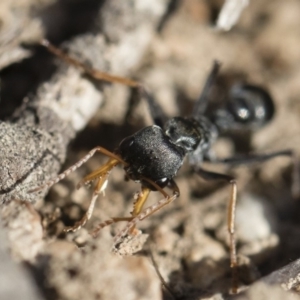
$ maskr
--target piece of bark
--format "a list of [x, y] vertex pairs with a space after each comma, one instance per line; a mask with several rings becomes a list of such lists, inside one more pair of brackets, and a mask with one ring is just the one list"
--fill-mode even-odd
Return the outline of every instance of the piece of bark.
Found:
[[273, 272], [267, 276], [263, 277], [260, 281], [264, 282], [268, 284], [275, 284], [280, 285], [286, 290], [299, 290], [300, 276], [300, 259], [297, 259], [289, 264]]
[[240, 300], [265, 299], [289, 299], [293, 300], [296, 299], [300, 299], [299, 295], [286, 291], [292, 291], [299, 292], [300, 272], [300, 259], [298, 259], [293, 262], [281, 268], [262, 278], [253, 284], [244, 292], [239, 295], [234, 296], [229, 299]]

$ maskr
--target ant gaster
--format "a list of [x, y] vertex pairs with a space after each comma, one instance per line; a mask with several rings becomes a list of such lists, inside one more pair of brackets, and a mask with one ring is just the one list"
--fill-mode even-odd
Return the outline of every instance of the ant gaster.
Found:
[[[296, 158], [291, 150], [282, 151], [261, 155], [250, 154], [222, 159], [215, 158], [212, 154], [211, 147], [219, 135], [225, 131], [236, 128], [259, 128], [272, 119], [274, 112], [274, 104], [268, 92], [257, 86], [242, 84], [236, 84], [231, 88], [229, 100], [225, 107], [215, 110], [211, 114], [207, 114], [208, 96], [218, 73], [220, 66], [219, 62], [214, 62], [212, 69], [207, 79], [203, 90], [190, 117], [175, 117], [167, 120], [162, 110], [151, 95], [141, 83], [126, 78], [115, 76], [89, 68], [75, 59], [65, 54], [45, 40], [41, 44], [47, 47], [51, 52], [68, 62], [80, 68], [85, 72], [95, 78], [106, 81], [124, 84], [137, 89], [147, 101], [151, 115], [155, 124], [144, 128], [123, 140], [115, 151], [111, 152], [101, 147], [94, 148], [88, 154], [75, 164], [52, 180], [49, 181], [42, 186], [30, 191], [34, 192], [53, 185], [78, 168], [93, 156], [97, 151], [109, 157], [108, 162], [81, 180], [77, 187], [96, 181], [92, 198], [88, 210], [82, 219], [73, 226], [66, 228], [66, 231], [74, 231], [82, 227], [91, 217], [96, 200], [100, 192], [105, 189], [110, 171], [119, 164], [123, 165], [127, 178], [141, 183], [141, 190], [138, 194], [130, 217], [113, 218], [98, 225], [93, 232], [94, 236], [103, 227], [119, 221], [128, 221], [127, 225], [115, 238], [115, 245], [127, 234], [134, 235], [136, 224], [176, 199], [180, 193], [174, 179], [186, 156], [195, 173], [206, 180], [220, 180], [225, 181], [231, 185], [231, 189], [229, 201], [227, 226], [229, 234], [230, 256], [231, 267], [235, 274], [238, 263], [237, 259], [235, 239], [235, 214], [237, 190], [237, 185], [234, 177], [205, 170], [201, 166], [201, 162], [222, 163], [237, 165], [254, 162], [262, 162], [278, 156], [288, 156]], [[144, 205], [151, 191], [159, 191], [165, 198], [143, 210]], [[163, 189], [168, 186], [173, 192], [172, 196], [168, 194]], [[294, 167], [294, 183], [298, 172]], [[293, 190], [298, 189], [298, 185], [293, 184]], [[233, 290], [236, 292], [236, 285]]]

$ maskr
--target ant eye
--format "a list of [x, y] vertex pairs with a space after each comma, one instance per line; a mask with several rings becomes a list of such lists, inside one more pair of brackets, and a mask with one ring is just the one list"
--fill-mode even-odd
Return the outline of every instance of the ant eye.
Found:
[[245, 108], [242, 108], [238, 110], [238, 114], [241, 119], [248, 119], [250, 115], [249, 111]]
[[253, 117], [253, 113], [252, 110], [244, 99], [240, 98], [238, 98], [233, 100], [230, 106], [230, 108], [232, 113], [237, 121], [242, 122], [246, 122]]

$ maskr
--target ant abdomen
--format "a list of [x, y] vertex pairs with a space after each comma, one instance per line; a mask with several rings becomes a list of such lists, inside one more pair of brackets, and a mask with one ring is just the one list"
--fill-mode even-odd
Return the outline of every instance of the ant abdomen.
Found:
[[232, 85], [230, 90], [227, 104], [224, 108], [217, 110], [214, 116], [214, 121], [220, 130], [241, 129], [245, 128], [248, 129], [254, 129], [262, 127], [272, 119], [275, 112], [273, 100], [269, 93], [261, 87], [248, 84], [239, 84], [241, 83]]

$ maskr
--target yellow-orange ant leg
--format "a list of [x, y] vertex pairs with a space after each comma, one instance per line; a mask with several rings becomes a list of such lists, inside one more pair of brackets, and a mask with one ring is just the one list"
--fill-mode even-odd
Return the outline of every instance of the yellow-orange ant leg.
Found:
[[119, 160], [118, 160], [114, 158], [110, 158], [106, 164], [102, 166], [97, 170], [91, 173], [84, 178], [79, 184], [79, 186], [80, 186], [88, 182], [90, 182], [96, 179], [98, 179], [98, 180], [95, 187], [89, 207], [86, 213], [80, 221], [76, 222], [74, 226], [69, 227], [65, 228], [66, 233], [67, 232], [71, 231], [75, 231], [79, 229], [86, 224], [86, 223], [91, 217], [94, 209], [95, 203], [98, 197], [100, 192], [104, 192], [104, 190], [105, 190], [110, 172], [118, 163], [119, 165]]
[[230, 198], [228, 203], [227, 218], [227, 228], [229, 236], [230, 263], [230, 265], [232, 272], [232, 284], [231, 293], [237, 293], [238, 287], [238, 266], [236, 246], [235, 235], [235, 217], [236, 213], [237, 193], [237, 185], [236, 180], [234, 177], [224, 174], [217, 173], [206, 170], [199, 167], [197, 167], [193, 170], [205, 180], [222, 180], [226, 182], [231, 185]]
[[[91, 233], [92, 237], [96, 237], [100, 230], [105, 227], [117, 222], [124, 221], [128, 221], [130, 224], [132, 220], [133, 220], [138, 216], [139, 216], [144, 205], [149, 195], [151, 190], [150, 189], [143, 186], [142, 185], [142, 190], [138, 195], [138, 197], [134, 204], [133, 210], [132, 213], [132, 217], [117, 217], [109, 219], [97, 225]], [[161, 192], [165, 198], [166, 199], [170, 197], [161, 187], [151, 180], [146, 178], [142, 178], [143, 180], [148, 182], [151, 185], [157, 189], [157, 191]], [[133, 233], [135, 226], [131, 225], [127, 232], [130, 230], [131, 233]], [[177, 191], [177, 197], [179, 194], [179, 190], [177, 186], [175, 186], [177, 187], [172, 189]], [[172, 187], [176, 183], [172, 181]]]
[[[133, 217], [137, 216], [142, 210], [143, 207], [146, 202], [151, 191], [150, 189], [144, 186], [142, 186], [141, 192], [138, 193], [138, 196], [135, 202], [134, 203], [133, 210], [131, 213]], [[130, 234], [134, 234], [135, 229], [134, 225], [130, 230]]]
[[77, 189], [78, 189], [82, 186], [96, 179], [101, 177], [108, 172], [117, 165], [119, 164], [119, 160], [115, 159], [116, 158], [111, 158], [102, 166], [96, 170], [92, 172], [83, 178], [77, 185]]
[[229, 200], [227, 216], [227, 226], [229, 234], [230, 259], [230, 265], [232, 272], [232, 288], [231, 292], [236, 295], [238, 288], [238, 268], [237, 253], [236, 249], [235, 232], [235, 218], [236, 212], [237, 190], [237, 185], [235, 180], [231, 180], [231, 182], [229, 182], [231, 185], [230, 200]]
[[[130, 221], [128, 223], [125, 228], [116, 235], [114, 239], [114, 245], [115, 245], [119, 244], [122, 240], [124, 236], [131, 232], [132, 228], [134, 228], [138, 222], [139, 222], [145, 219], [153, 214], [158, 211], [165, 206], [171, 203], [177, 198], [179, 197], [180, 193], [179, 189], [177, 185], [173, 179], [170, 183], [170, 187], [173, 191], [173, 195], [171, 196], [167, 194], [163, 191], [163, 194], [167, 196], [165, 198], [150, 206], [145, 209]], [[159, 190], [163, 190], [160, 187]]]
[[[87, 221], [91, 218], [97, 198], [98, 198], [99, 194], [105, 190], [108, 178], [110, 171], [116, 164], [115, 163], [110, 165], [110, 169], [106, 168], [106, 172], [104, 175], [102, 170], [101, 175], [98, 174], [98, 176], [94, 178], [92, 178], [88, 181], [94, 180], [96, 178], [100, 178], [97, 182], [90, 202], [89, 207], [87, 211], [81, 220], [77, 222], [73, 226], [67, 227], [64, 230], [65, 232], [76, 231], [86, 224]], [[127, 221], [131, 219], [131, 218], [120, 218], [114, 218], [115, 222], [122, 221]], [[108, 166], [110, 162], [115, 161], [116, 160], [112, 159], [107, 163]]]
[[81, 220], [78, 221], [72, 226], [67, 227], [63, 230], [66, 232], [73, 232], [78, 230], [83, 226], [85, 225], [87, 221], [91, 218], [94, 208], [95, 204], [100, 192], [104, 190], [102, 189], [105, 188], [107, 182], [108, 174], [109, 176], [108, 172], [107, 174], [98, 179], [98, 180], [95, 187], [92, 198], [90, 202], [89, 207], [87, 211], [84, 215]]
[[60, 174], [56, 177], [51, 180], [50, 180], [44, 184], [29, 191], [29, 193], [32, 193], [40, 190], [44, 188], [49, 188], [60, 181], [80, 167], [85, 163], [97, 152], [99, 152], [113, 159], [126, 166], [128, 164], [120, 158], [120, 157], [104, 148], [100, 147], [95, 147], [97, 148], [94, 148], [86, 155], [76, 163]]
[[142, 186], [142, 190], [138, 194], [137, 200], [135, 202], [133, 207], [133, 211], [131, 213], [133, 217], [137, 216], [141, 211], [149, 195], [151, 190], [149, 188], [143, 187]]
[[[141, 213], [143, 207], [146, 202], [151, 191], [150, 189], [144, 186], [142, 186], [142, 190], [141, 191], [138, 195], [138, 197], [134, 204], [133, 210], [131, 213], [133, 217], [135, 217]], [[168, 196], [168, 195], [161, 187], [151, 180], [146, 178], [144, 178], [142, 179], [146, 181], [150, 184], [163, 194], [166, 199]], [[129, 232], [130, 234], [134, 234], [135, 230], [135, 226], [132, 226]]]
[[[91, 235], [95, 237], [101, 229], [107, 226], [117, 222], [124, 221], [131, 221], [134, 217], [140, 213], [145, 203], [146, 202], [151, 190], [149, 188], [143, 187], [142, 188], [141, 192], [138, 193], [138, 196], [135, 202], [133, 207], [133, 211], [131, 212], [132, 216], [133, 217], [115, 217], [100, 223], [101, 224], [97, 225], [91, 233]], [[131, 232], [135, 231], [133, 227]]]

